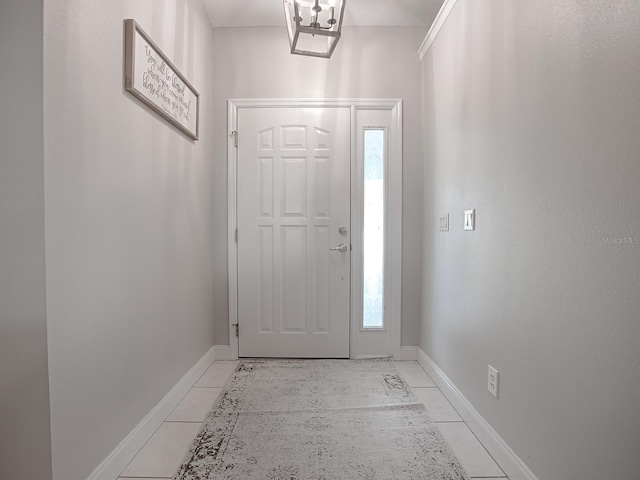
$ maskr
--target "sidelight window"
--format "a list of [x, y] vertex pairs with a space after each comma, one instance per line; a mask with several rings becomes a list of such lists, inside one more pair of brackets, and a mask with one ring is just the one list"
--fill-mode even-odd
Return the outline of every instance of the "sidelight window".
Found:
[[364, 129], [364, 191], [363, 232], [363, 272], [362, 327], [366, 329], [381, 329], [385, 327], [384, 316], [385, 305], [384, 298], [384, 266], [385, 212], [385, 129]]

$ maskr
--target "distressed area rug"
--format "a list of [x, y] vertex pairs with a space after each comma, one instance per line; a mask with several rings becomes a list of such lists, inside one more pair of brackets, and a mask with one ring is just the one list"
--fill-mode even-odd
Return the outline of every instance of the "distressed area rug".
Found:
[[241, 362], [230, 382], [207, 418], [176, 476], [177, 480], [469, 480], [439, 431], [432, 425], [422, 404], [415, 403], [411, 392], [390, 360], [250, 360]]

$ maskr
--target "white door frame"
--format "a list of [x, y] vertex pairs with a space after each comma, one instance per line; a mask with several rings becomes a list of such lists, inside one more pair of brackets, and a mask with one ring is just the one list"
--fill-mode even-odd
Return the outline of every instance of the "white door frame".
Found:
[[[387, 328], [390, 334], [391, 343], [390, 350], [394, 358], [401, 358], [402, 230], [402, 99], [274, 99], [263, 98], [259, 99], [228, 99], [228, 128], [229, 133], [227, 145], [228, 193], [228, 274], [229, 296], [229, 342], [231, 359], [238, 359], [238, 340], [235, 327], [238, 321], [238, 268], [237, 259], [238, 251], [235, 234], [237, 226], [237, 158], [236, 137], [233, 133], [238, 131], [238, 111], [243, 108], [298, 108], [321, 107], [328, 108], [349, 107], [351, 111], [351, 170], [352, 206], [351, 211], [352, 225], [362, 225], [362, 213], [358, 207], [360, 202], [354, 202], [353, 192], [358, 192], [358, 180], [353, 173], [357, 171], [357, 114], [359, 110], [390, 110], [392, 118], [388, 149], [389, 154], [386, 199], [386, 222], [387, 241], [385, 263], [386, 272], [385, 287], [388, 291], [388, 302], [386, 310]], [[353, 340], [360, 330], [358, 308], [354, 299], [362, 297], [362, 283], [355, 273], [362, 271], [362, 255], [352, 255], [351, 277], [350, 354], [352, 358], [360, 358], [366, 356], [354, 351]]]

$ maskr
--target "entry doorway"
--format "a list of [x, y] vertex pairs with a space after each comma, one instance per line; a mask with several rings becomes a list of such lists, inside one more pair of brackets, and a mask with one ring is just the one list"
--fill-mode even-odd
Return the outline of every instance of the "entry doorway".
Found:
[[[230, 337], [231, 357], [361, 358], [397, 354], [400, 350], [401, 180], [401, 102], [397, 100], [229, 100], [229, 223]], [[371, 200], [371, 192], [385, 196], [373, 202], [378, 210], [378, 226], [371, 228], [371, 214], [365, 211]], [[374, 147], [380, 150], [374, 155], [366, 152]], [[373, 240], [369, 232], [379, 232]], [[372, 181], [371, 171], [379, 175]], [[377, 284], [371, 288], [372, 278]]]
[[238, 117], [237, 176], [237, 229], [239, 357], [349, 358], [349, 349], [351, 226], [350, 137], [350, 108], [316, 108], [260, 108], [243, 110]]

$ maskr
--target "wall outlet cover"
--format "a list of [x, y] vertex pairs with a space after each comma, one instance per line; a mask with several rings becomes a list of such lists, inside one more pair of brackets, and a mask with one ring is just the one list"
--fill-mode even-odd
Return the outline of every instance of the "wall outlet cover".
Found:
[[470, 209], [468, 210], [464, 210], [464, 230], [467, 231], [471, 231], [475, 230], [475, 209]]
[[488, 369], [488, 391], [496, 398], [498, 398], [499, 380], [499, 372], [489, 364]]
[[440, 216], [439, 227], [440, 231], [449, 231], [449, 213], [447, 213]]

